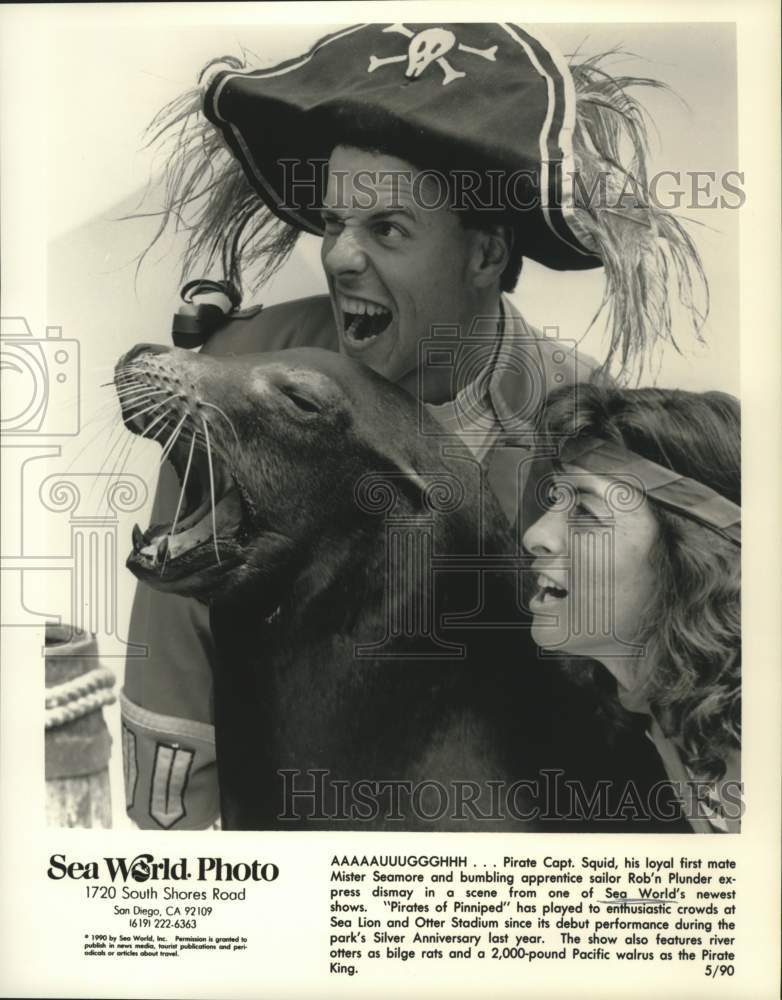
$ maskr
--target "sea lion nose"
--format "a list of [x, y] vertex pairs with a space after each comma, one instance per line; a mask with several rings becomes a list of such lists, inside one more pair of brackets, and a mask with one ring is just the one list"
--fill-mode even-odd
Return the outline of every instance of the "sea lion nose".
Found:
[[171, 349], [163, 345], [147, 343], [141, 343], [136, 345], [123, 355], [119, 360], [117, 364], [117, 370], [119, 370], [146, 354], [154, 355], [169, 352]]

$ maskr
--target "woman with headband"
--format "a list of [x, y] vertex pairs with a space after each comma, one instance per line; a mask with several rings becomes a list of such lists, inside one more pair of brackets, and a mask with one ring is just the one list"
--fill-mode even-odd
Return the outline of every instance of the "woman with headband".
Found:
[[544, 651], [588, 658], [613, 675], [620, 709], [648, 716], [647, 736], [651, 739], [690, 824], [696, 832], [737, 832], [740, 813], [740, 417], [738, 401], [724, 393], [653, 389], [623, 390], [580, 385], [553, 394], [546, 412], [544, 438], [555, 459], [555, 472], [544, 485], [549, 509], [523, 535], [538, 590], [530, 602], [533, 638]]

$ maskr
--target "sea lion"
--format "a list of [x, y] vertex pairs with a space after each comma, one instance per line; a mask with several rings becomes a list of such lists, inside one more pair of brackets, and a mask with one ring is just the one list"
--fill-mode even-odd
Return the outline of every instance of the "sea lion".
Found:
[[[128, 429], [160, 439], [183, 487], [171, 523], [135, 530], [128, 566], [137, 577], [157, 588], [208, 601], [220, 663], [215, 673], [215, 724], [224, 827], [242, 829], [533, 829], [531, 795], [542, 768], [570, 767], [600, 741], [583, 728], [581, 714], [553, 680], [557, 674], [537, 660], [520, 597], [511, 535], [495, 501], [482, 487], [480, 467], [466, 450], [453, 447], [446, 459], [435, 429], [411, 397], [365, 367], [333, 352], [307, 348], [243, 357], [214, 358], [153, 345], [138, 345], [118, 363], [115, 379]], [[477, 562], [491, 558], [510, 567], [478, 572]]]

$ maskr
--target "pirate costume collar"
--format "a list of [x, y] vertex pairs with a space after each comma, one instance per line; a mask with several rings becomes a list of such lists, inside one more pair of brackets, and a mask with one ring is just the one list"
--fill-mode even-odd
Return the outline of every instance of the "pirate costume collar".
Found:
[[460, 438], [479, 462], [484, 461], [499, 432], [500, 424], [493, 404], [492, 385], [496, 375], [497, 359], [501, 354], [507, 331], [506, 314], [508, 306], [501, 296], [499, 304], [499, 316], [490, 320], [490, 328], [482, 331], [491, 350], [484, 365], [467, 384], [458, 389], [453, 398], [443, 402], [426, 404], [427, 411], [449, 432]]

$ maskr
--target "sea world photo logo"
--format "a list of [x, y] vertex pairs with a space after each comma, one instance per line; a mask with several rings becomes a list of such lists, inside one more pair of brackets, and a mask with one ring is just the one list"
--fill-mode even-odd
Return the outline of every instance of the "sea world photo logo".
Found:
[[112, 882], [116, 881], [144, 883], [151, 880], [160, 881], [188, 881], [191, 875], [187, 858], [172, 859], [168, 857], [157, 859], [152, 854], [144, 853], [131, 858], [125, 857], [105, 857], [99, 860], [82, 861], [78, 860], [71, 861], [62, 854], [55, 854], [50, 857], [47, 874], [50, 879], [71, 879], [96, 880], [108, 874]]
[[113, 881], [144, 883], [150, 881], [186, 881], [190, 880], [224, 882], [271, 882], [276, 880], [279, 874], [278, 865], [258, 860], [229, 862], [220, 857], [172, 858], [166, 857], [157, 859], [151, 854], [139, 854], [132, 858], [122, 857], [105, 857], [99, 860], [70, 860], [63, 854], [52, 854], [46, 876], [57, 881], [61, 879], [96, 880], [107, 875]]

